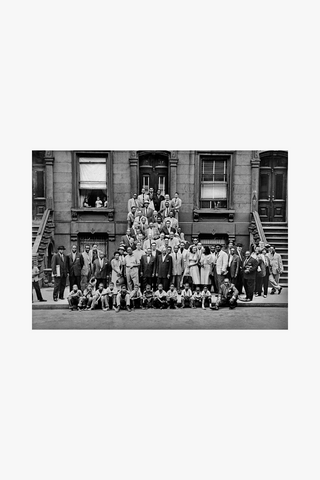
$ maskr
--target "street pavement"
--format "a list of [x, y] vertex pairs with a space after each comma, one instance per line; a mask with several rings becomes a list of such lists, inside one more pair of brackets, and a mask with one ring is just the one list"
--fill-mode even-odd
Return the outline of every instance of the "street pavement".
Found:
[[137, 310], [133, 312], [121, 311], [117, 313], [113, 311], [105, 312], [101, 310], [79, 312], [62, 309], [54, 310], [32, 310], [32, 326], [34, 330], [61, 329], [115, 329], [134, 330], [143, 329], [149, 330], [160, 329], [186, 329], [190, 330], [201, 329], [284, 329], [288, 329], [288, 307], [281, 307], [265, 308], [257, 306], [256, 308], [237, 308], [233, 310], [224, 307], [217, 311], [197, 309], [155, 310]]

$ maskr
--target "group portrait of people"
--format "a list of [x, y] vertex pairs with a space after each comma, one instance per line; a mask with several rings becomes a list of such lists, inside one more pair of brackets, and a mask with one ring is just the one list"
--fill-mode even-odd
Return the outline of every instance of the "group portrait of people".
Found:
[[[52, 275], [54, 280], [53, 301], [63, 300], [68, 276], [70, 290], [67, 296], [69, 309], [79, 311], [100, 309], [107, 311], [158, 309], [196, 308], [218, 310], [222, 307], [236, 308], [238, 301], [251, 302], [254, 296], [262, 296], [266, 298], [268, 294], [281, 293], [282, 288], [278, 282], [283, 269], [281, 255], [276, 252], [274, 246], [260, 242], [259, 246], [252, 246], [251, 251], [244, 251], [241, 243], [229, 242], [227, 246], [216, 243], [205, 247], [195, 236], [190, 244], [179, 226], [179, 215], [183, 204], [177, 191], [171, 199], [168, 194], [162, 195], [159, 189], [156, 193], [151, 187], [148, 192], [143, 188], [138, 196], [135, 192], [128, 201], [127, 228], [116, 251], [109, 258], [99, 249], [97, 244], [85, 245], [83, 252], [79, 252], [77, 245], [73, 245], [70, 253], [66, 255], [64, 245], [59, 246], [52, 259]], [[39, 301], [44, 301], [38, 283], [38, 272], [35, 263], [33, 269], [33, 284]]]

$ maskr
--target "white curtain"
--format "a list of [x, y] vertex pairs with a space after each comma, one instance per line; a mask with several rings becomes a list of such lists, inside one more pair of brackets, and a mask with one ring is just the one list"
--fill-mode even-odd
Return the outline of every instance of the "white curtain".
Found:
[[95, 189], [106, 189], [107, 185], [106, 182], [107, 178], [106, 167], [106, 161], [99, 159], [80, 159], [80, 189], [86, 189], [90, 190]]
[[227, 197], [227, 185], [225, 184], [214, 184], [202, 183], [201, 186], [201, 199], [205, 200], [206, 199], [226, 199]]

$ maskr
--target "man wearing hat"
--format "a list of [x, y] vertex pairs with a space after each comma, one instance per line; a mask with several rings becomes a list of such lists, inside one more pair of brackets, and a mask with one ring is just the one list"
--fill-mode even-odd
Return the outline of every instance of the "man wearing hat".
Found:
[[141, 207], [142, 215], [146, 217], [148, 221], [153, 219], [153, 215], [154, 209], [150, 207], [150, 202], [147, 200], [145, 200], [144, 205]]
[[65, 248], [64, 246], [58, 246], [58, 253], [54, 254], [52, 260], [52, 275], [54, 279], [54, 283], [53, 300], [57, 301], [59, 295], [59, 299], [64, 300], [64, 291], [66, 286], [67, 274], [68, 270], [67, 263], [67, 259], [63, 252], [64, 252]]

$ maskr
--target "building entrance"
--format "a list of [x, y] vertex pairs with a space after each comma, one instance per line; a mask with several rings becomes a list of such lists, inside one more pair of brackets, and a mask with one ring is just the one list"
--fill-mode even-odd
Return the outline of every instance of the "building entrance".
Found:
[[140, 186], [140, 190], [144, 187], [147, 193], [151, 187], [153, 187], [155, 194], [159, 188], [162, 195], [168, 192], [168, 160], [169, 154], [164, 152], [151, 151], [149, 152], [144, 152], [138, 153], [139, 157], [139, 168]]
[[43, 157], [45, 152], [37, 151], [33, 152], [32, 165], [32, 193], [33, 197], [32, 206], [32, 210], [33, 220], [39, 220], [41, 219], [46, 208], [45, 187], [45, 166]]
[[85, 249], [85, 245], [90, 245], [90, 250], [94, 244], [97, 244], [98, 250], [100, 250], [105, 253], [108, 258], [108, 236], [105, 234], [93, 234], [95, 235], [87, 234], [81, 234], [78, 238], [78, 243], [79, 251], [82, 253]]
[[258, 212], [262, 222], [286, 222], [287, 200], [287, 178], [288, 156], [287, 152], [281, 151], [274, 151], [270, 152], [265, 152], [260, 154], [260, 170], [259, 193], [259, 205]]

